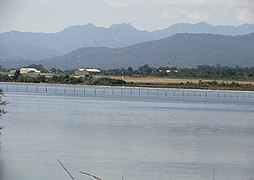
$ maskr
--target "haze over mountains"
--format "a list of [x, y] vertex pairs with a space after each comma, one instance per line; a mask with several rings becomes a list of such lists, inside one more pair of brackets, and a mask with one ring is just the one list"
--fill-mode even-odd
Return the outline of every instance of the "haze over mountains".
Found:
[[[253, 65], [253, 38], [253, 34], [246, 36], [219, 36], [215, 34], [228, 35], [242, 35], [254, 32], [254, 25], [246, 24], [239, 26], [213, 26], [205, 23], [191, 24], [184, 23], [176, 24], [164, 29], [151, 32], [137, 30], [130, 24], [123, 23], [114, 25], [108, 28], [97, 27], [92, 24], [73, 26], [69, 27], [58, 33], [37, 33], [13, 31], [4, 33], [0, 33], [0, 60], [2, 67], [16, 67], [31, 63], [31, 61], [37, 61], [51, 67], [61, 67], [70, 68], [84, 66], [110, 68], [130, 66], [131, 65], [136, 66], [147, 64], [156, 66], [165, 65], [190, 66], [198, 64], [206, 64], [210, 63], [214, 64], [237, 65], [241, 62], [246, 66]], [[207, 33], [193, 35], [184, 33]], [[42, 59], [48, 60], [38, 61]]]
[[254, 33], [241, 36], [231, 36], [207, 34], [177, 34], [164, 39], [142, 43], [124, 48], [107, 48], [103, 47], [91, 48], [82, 48], [62, 56], [41, 61], [39, 62], [48, 67], [57, 67], [60, 63], [62, 68], [72, 69], [80, 67], [102, 67], [108, 69], [132, 66], [136, 68], [142, 65], [146, 64], [157, 67], [162, 66], [192, 67], [205, 64], [214, 65], [221, 64], [219, 65], [236, 66], [234, 65], [243, 66], [254, 66]]

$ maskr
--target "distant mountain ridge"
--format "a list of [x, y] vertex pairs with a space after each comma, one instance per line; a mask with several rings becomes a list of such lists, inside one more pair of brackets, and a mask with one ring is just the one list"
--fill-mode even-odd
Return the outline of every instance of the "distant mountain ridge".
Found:
[[0, 59], [5, 60], [13, 60], [17, 61], [26, 60], [38, 60], [62, 55], [82, 47], [103, 47], [116, 48], [125, 47], [136, 44], [149, 41], [161, 39], [180, 33], [206, 33], [213, 34], [236, 35], [240, 35], [252, 33], [254, 32], [254, 24], [245, 24], [238, 26], [214, 26], [204, 23], [193, 24], [183, 23], [176, 24], [164, 29], [151, 32], [141, 31], [132, 26], [131, 24], [124, 23], [122, 24], [115, 24], [108, 28], [98, 27], [92, 24], [73, 26], [67, 28], [57, 33], [41, 33], [23, 32], [13, 31], [4, 33], [0, 33]]
[[185, 33], [183, 34], [177, 34], [167, 38], [138, 44], [127, 47], [121, 48], [91, 47], [82, 48], [58, 57], [48, 59], [39, 61], [38, 62], [48, 68], [55, 67], [69, 69], [84, 67], [99, 67], [107, 69], [119, 68], [131, 66], [136, 68], [146, 64], [157, 67], [162, 66], [194, 67], [197, 65], [215, 65], [219, 64], [225, 66], [235, 66], [254, 67], [254, 33], [246, 35], [232, 36], [208, 34], [190, 34]]

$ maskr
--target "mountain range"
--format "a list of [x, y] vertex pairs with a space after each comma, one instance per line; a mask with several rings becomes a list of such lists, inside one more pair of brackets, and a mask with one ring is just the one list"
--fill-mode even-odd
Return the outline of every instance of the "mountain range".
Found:
[[0, 33], [0, 65], [5, 68], [13, 68], [20, 67], [34, 63], [43, 65], [48, 68], [53, 68], [51, 67], [70, 69], [81, 67], [121, 68], [129, 66], [138, 67], [145, 64], [152, 66], [166, 66], [193, 67], [200, 64], [205, 64], [214, 65], [218, 64], [232, 66], [254, 66], [254, 25], [246, 24], [239, 26], [213, 26], [205, 23], [191, 24], [184, 23], [176, 24], [164, 29], [150, 32], [137, 30], [130, 24], [122, 23], [124, 24], [115, 24], [108, 28], [97, 27], [93, 24], [74, 26], [69, 27], [58, 33], [38, 33], [13, 31], [4, 33]]
[[110, 28], [97, 27], [93, 24], [72, 26], [67, 28], [62, 31], [55, 33], [43, 33], [23, 32], [15, 31], [0, 33], [0, 61], [30, 61], [39, 60], [62, 55], [80, 48], [83, 47], [97, 47], [118, 48], [125, 47], [145, 42], [166, 38], [179, 33], [202, 33], [228, 35], [240, 35], [252, 33], [254, 32], [254, 24], [245, 24], [238, 26], [214, 26], [203, 22], [195, 24], [181, 23], [170, 26], [167, 28], [150, 32], [146, 31], [141, 31], [137, 29], [130, 24], [125, 23], [121, 24], [115, 24], [109, 27]]
[[99, 67], [107, 69], [126, 67], [131, 66], [136, 68], [146, 64], [157, 67], [162, 66], [194, 67], [197, 65], [215, 65], [219, 64], [225, 66], [236, 66], [254, 67], [254, 33], [246, 35], [231, 36], [225, 35], [203, 34], [191, 34], [185, 33], [183, 34], [177, 34], [164, 39], [141, 43], [127, 47], [121, 48], [93, 47], [84, 47], [61, 56], [44, 60], [38, 61], [38, 63], [42, 64], [47, 68], [55, 67], [69, 69], [73, 69], [83, 67]]

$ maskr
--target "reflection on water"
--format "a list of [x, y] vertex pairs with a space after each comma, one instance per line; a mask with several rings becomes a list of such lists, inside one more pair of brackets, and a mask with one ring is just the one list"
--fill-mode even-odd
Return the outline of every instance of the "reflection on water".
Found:
[[201, 99], [194, 101], [185, 98], [177, 99], [154, 99], [119, 97], [115, 98], [89, 97], [36, 94], [5, 93], [9, 103], [8, 112], [3, 118], [8, 119], [4, 121], [6, 127], [2, 141], [2, 158], [5, 163], [5, 172], [0, 179], [7, 180], [43, 180], [47, 179], [64, 180], [70, 179], [55, 159], [60, 159], [76, 179], [83, 179], [88, 178], [78, 172], [83, 171], [91, 173], [109, 180], [120, 180], [123, 174], [127, 180], [172, 180], [197, 180], [212, 179], [213, 169], [215, 169], [216, 179], [230, 180], [249, 179], [254, 177], [254, 103], [253, 99]]

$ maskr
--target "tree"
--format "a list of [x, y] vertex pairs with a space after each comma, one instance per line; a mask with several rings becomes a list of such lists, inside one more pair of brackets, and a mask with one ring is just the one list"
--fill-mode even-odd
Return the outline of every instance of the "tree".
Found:
[[44, 66], [40, 64], [36, 65], [38, 64], [32, 64], [26, 67], [29, 68], [34, 68], [40, 71], [42, 72], [40, 73], [47, 73], [48, 71], [43, 67]]
[[128, 67], [127, 71], [128, 69], [128, 72], [133, 72], [133, 68], [132, 67]]
[[[1, 116], [5, 113], [4, 108], [4, 107], [6, 104], [6, 102], [2, 100], [2, 89], [0, 89], [0, 116]], [[1, 136], [1, 131], [3, 127], [1, 125], [0, 127], [0, 134]]]
[[17, 80], [18, 80], [19, 76], [21, 76], [20, 70], [16, 70], [14, 73], [14, 78], [12, 79]]
[[143, 75], [150, 75], [152, 73], [153, 69], [146, 64], [147, 65], [144, 65], [140, 67], [139, 68], [140, 74]]

